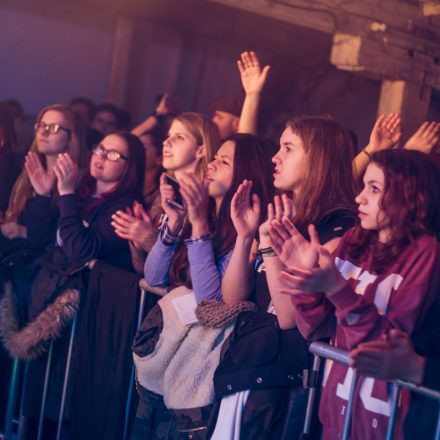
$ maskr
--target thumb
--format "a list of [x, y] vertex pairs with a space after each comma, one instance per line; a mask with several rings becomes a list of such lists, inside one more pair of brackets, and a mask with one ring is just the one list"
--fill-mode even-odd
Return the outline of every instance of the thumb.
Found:
[[255, 210], [261, 211], [260, 210], [261, 204], [259, 196], [255, 193], [254, 192], [251, 196], [252, 203], [254, 211]]
[[263, 68], [262, 73], [262, 77], [265, 82], [266, 80], [266, 79], [271, 67], [270, 65], [267, 65]]
[[316, 246], [321, 247], [318, 234], [316, 229], [314, 225], [312, 224], [311, 223], [308, 227], [309, 237], [310, 235], [310, 241], [312, 245]]

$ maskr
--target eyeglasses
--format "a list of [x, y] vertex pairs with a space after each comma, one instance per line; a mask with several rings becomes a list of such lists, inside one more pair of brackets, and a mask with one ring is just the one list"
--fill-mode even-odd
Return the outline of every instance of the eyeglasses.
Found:
[[127, 160], [129, 159], [118, 152], [114, 150], [109, 150], [105, 148], [102, 144], [98, 144], [93, 148], [92, 152], [98, 156], [102, 157], [104, 160], [107, 159], [113, 162], [116, 162], [120, 159]]
[[46, 133], [55, 134], [62, 130], [66, 131], [69, 135], [70, 137], [71, 133], [71, 130], [62, 126], [59, 124], [52, 123], [48, 124], [45, 124], [44, 122], [40, 122], [35, 124], [34, 128], [36, 132], [39, 131]]

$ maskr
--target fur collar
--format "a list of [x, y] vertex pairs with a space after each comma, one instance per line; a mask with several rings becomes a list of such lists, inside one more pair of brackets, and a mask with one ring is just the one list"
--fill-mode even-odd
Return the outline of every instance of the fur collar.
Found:
[[10, 356], [28, 360], [35, 359], [46, 351], [51, 340], [59, 339], [63, 331], [73, 320], [78, 310], [80, 297], [78, 289], [69, 289], [60, 294], [53, 303], [49, 305], [33, 320], [21, 328], [19, 328], [15, 295], [10, 283], [6, 283], [3, 287], [4, 294], [0, 302], [0, 337], [6, 350], [7, 350]]

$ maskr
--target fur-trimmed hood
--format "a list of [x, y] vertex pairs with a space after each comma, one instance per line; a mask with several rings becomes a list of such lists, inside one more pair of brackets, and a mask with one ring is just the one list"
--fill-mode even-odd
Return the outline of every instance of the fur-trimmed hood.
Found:
[[3, 287], [3, 296], [0, 301], [0, 338], [11, 357], [17, 357], [23, 359], [30, 360], [36, 358], [46, 351], [50, 341], [56, 339], [60, 338], [63, 331], [73, 320], [79, 308], [80, 294], [78, 290], [74, 289], [68, 289], [63, 292], [34, 319], [20, 329], [15, 298], [11, 283], [6, 283]]

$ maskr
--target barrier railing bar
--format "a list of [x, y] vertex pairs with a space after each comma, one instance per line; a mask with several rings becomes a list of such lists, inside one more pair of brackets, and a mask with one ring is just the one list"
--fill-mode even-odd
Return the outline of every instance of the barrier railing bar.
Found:
[[[314, 405], [316, 399], [317, 389], [317, 385], [310, 388], [309, 389], [307, 404], [306, 409], [306, 413], [304, 421], [303, 433], [301, 438], [304, 439], [310, 434]], [[317, 375], [319, 374], [320, 364], [321, 364], [321, 360], [319, 356], [315, 355], [314, 357], [312, 371]]]
[[17, 433], [17, 439], [26, 439], [27, 423], [27, 418], [23, 415], [24, 411], [25, 395], [27, 387], [28, 371], [29, 364], [26, 360], [25, 364], [22, 387], [20, 402], [19, 421]]
[[[124, 424], [123, 435], [123, 440], [126, 440], [128, 437], [129, 421], [130, 417], [131, 407], [132, 398], [134, 390], [134, 383], [135, 367], [133, 363], [130, 376], [130, 380], [126, 403]], [[140, 291], [140, 297], [138, 315], [137, 319], [136, 330], [139, 330], [143, 320], [143, 314], [145, 302], [146, 292], [143, 288]]]
[[67, 389], [69, 380], [71, 363], [72, 354], [75, 337], [76, 329], [77, 316], [74, 317], [72, 325], [70, 335], [66, 364], [63, 386], [60, 408], [57, 430], [56, 439], [57, 440], [61, 439], [61, 434], [64, 415], [66, 398], [67, 394]]
[[393, 382], [392, 387], [391, 411], [391, 412], [387, 430], [386, 439], [387, 440], [392, 440], [393, 438], [396, 420], [397, 420], [398, 407], [398, 403], [400, 395], [400, 389], [398, 385], [394, 383]]
[[350, 432], [351, 428], [353, 403], [354, 398], [355, 390], [358, 380], [358, 373], [353, 369], [353, 375], [349, 393], [349, 398], [347, 404], [346, 412], [344, 422], [343, 433], [342, 440], [348, 440], [350, 437]]
[[439, 412], [437, 422], [436, 430], [434, 440], [440, 440], [440, 401], [439, 404]]
[[47, 397], [49, 380], [50, 374], [51, 365], [53, 350], [53, 344], [54, 346], [53, 339], [50, 344], [46, 366], [44, 382], [41, 406], [38, 427], [37, 436], [37, 440], [42, 440], [42, 435], [45, 409]]
[[[430, 398], [437, 400], [440, 405], [440, 392], [399, 379], [388, 382], [393, 384], [392, 397], [392, 409], [388, 426], [386, 439], [388, 440], [393, 438], [394, 429], [398, 410], [398, 402], [400, 395], [401, 388], [405, 388], [409, 390]], [[312, 343], [309, 348], [310, 352], [317, 356], [332, 360], [346, 366], [350, 367], [350, 359], [347, 351], [341, 349], [322, 342], [317, 341]], [[346, 417], [344, 421], [344, 429], [343, 440], [349, 439], [349, 421], [347, 418], [351, 412], [354, 389], [358, 378], [357, 372], [354, 370], [354, 375], [350, 390], [349, 400], [348, 400]], [[437, 422], [434, 440], [440, 440], [440, 406]]]
[[21, 362], [18, 358], [14, 358], [11, 375], [8, 397], [7, 408], [5, 422], [5, 429], [4, 436], [5, 440], [9, 440], [12, 439], [13, 425], [13, 421], [16, 404], [17, 400], [18, 388], [18, 380], [21, 367]]

